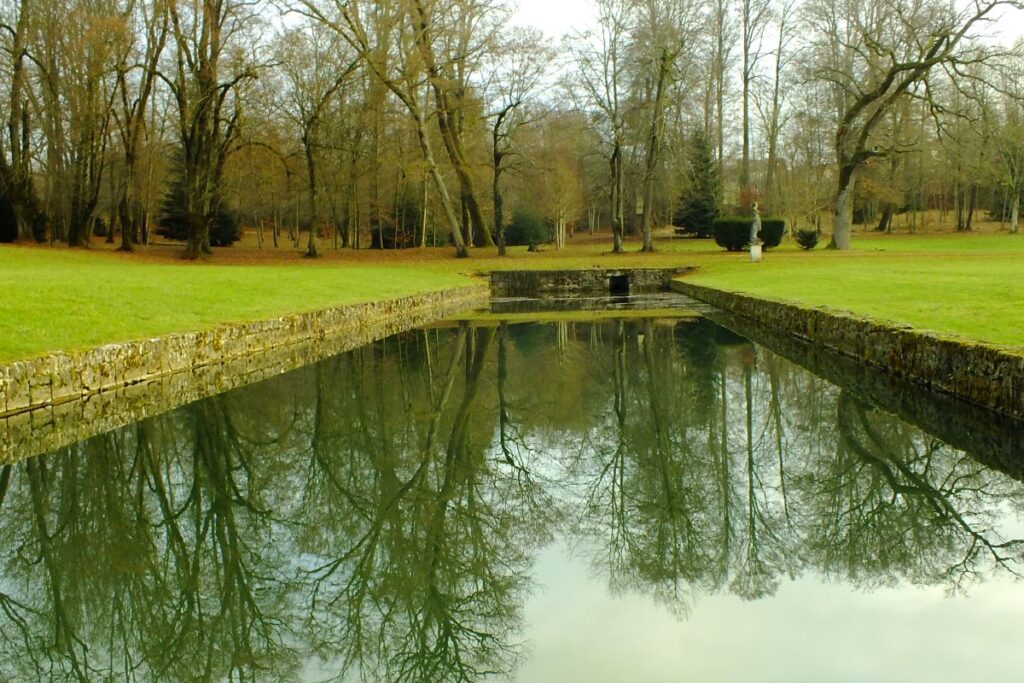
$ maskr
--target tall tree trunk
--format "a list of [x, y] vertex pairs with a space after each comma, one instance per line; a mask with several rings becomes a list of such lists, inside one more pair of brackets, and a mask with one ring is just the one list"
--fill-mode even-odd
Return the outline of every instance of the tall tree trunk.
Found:
[[885, 202], [878, 225], [875, 229], [876, 232], [891, 232], [891, 222], [893, 214], [893, 207], [891, 203]]
[[781, 80], [784, 62], [784, 56], [789, 36], [789, 9], [783, 9], [777, 29], [778, 33], [778, 39], [776, 44], [774, 74], [772, 86], [772, 96], [767, 135], [768, 153], [765, 186], [765, 193], [769, 210], [776, 211], [779, 194], [776, 177], [778, 162], [778, 145], [780, 133], [780, 123], [782, 98], [781, 89]]
[[623, 192], [622, 183], [623, 179], [622, 160], [622, 148], [617, 138], [614, 144], [610, 161], [611, 175], [611, 207], [612, 213], [613, 253], [623, 253], [623, 236], [624, 232], [623, 217]]
[[317, 243], [318, 213], [318, 191], [313, 144], [310, 138], [312, 132], [307, 130], [302, 140], [307, 169], [308, 179], [310, 222], [306, 258], [318, 258]]
[[642, 251], [653, 252], [652, 228], [654, 207], [654, 189], [658, 158], [658, 153], [664, 124], [663, 115], [665, 94], [674, 58], [668, 48], [663, 48], [658, 58], [658, 75], [646, 153], [643, 196], [644, 204], [641, 220], [641, 230], [643, 242]]
[[436, 105], [438, 126], [443, 142], [460, 184], [461, 196], [468, 212], [475, 239], [479, 241], [481, 246], [493, 246], [494, 242], [484, 220], [483, 215], [475, 190], [471, 172], [458, 131], [457, 120], [458, 112], [446, 87], [447, 80], [442, 72], [433, 52], [431, 23], [422, 0], [414, 0], [416, 16], [416, 41], [427, 70]]
[[844, 165], [840, 169], [837, 192], [835, 200], [834, 215], [834, 226], [832, 238], [829, 247], [842, 250], [849, 249], [851, 245], [851, 239], [853, 216], [853, 197], [855, 169], [849, 165]]
[[742, 152], [739, 182], [741, 195], [745, 197], [751, 185], [750, 168], [750, 118], [749, 114], [751, 86], [754, 78], [754, 71], [757, 55], [752, 54], [755, 33], [759, 30], [758, 17], [753, 13], [757, 11], [752, 6], [752, 0], [742, 0], [740, 5], [742, 30], [741, 101], [741, 126]]
[[109, 186], [111, 202], [111, 209], [109, 217], [109, 223], [105, 242], [108, 244], [115, 244], [114, 234], [116, 230], [120, 229], [121, 220], [117, 202], [115, 200], [118, 194], [118, 188], [121, 183], [117, 182], [114, 173], [110, 173], [110, 181]]
[[1010, 230], [1011, 234], [1016, 234], [1018, 231], [1019, 213], [1020, 197], [1020, 192], [1018, 188], [1012, 188], [1013, 196], [1011, 201], [1010, 216]]
[[[505, 226], [504, 223], [504, 200], [500, 185], [500, 179], [502, 172], [502, 167], [503, 155], [496, 147], [494, 154], [494, 169], [492, 193], [493, 199], [495, 235], [497, 240], [498, 256], [506, 256]], [[498, 145], [497, 140], [494, 145]]]
[[722, 165], [724, 157], [724, 95], [727, 70], [726, 57], [726, 36], [728, 4], [725, 0], [716, 0], [715, 13], [715, 36], [716, 36], [714, 61], [715, 79], [716, 136], [717, 162]]
[[969, 186], [967, 200], [967, 210], [965, 228], [966, 231], [973, 231], [973, 219], [976, 205], [978, 186], [973, 182]]
[[438, 192], [439, 199], [446, 216], [456, 249], [456, 257], [461, 258], [469, 257], [468, 248], [462, 237], [459, 221], [455, 213], [453, 205], [444, 180], [437, 166], [429, 140], [429, 134], [422, 116], [416, 109], [412, 113], [416, 124], [417, 138], [424, 160]]
[[964, 231], [964, 211], [963, 194], [960, 182], [958, 182], [954, 184], [953, 192], [955, 220], [956, 222], [955, 227], [957, 231]]

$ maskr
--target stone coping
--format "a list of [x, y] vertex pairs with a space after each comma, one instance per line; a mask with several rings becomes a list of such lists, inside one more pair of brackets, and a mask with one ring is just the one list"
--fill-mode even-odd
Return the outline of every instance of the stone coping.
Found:
[[[495, 270], [486, 274], [490, 282], [492, 297], [534, 297], [571, 296], [583, 293], [628, 293], [669, 291], [674, 278], [694, 270], [691, 266], [673, 267], [606, 267], [552, 270]], [[612, 284], [615, 278], [622, 279], [618, 284]], [[614, 291], [622, 287], [625, 291]]]
[[804, 307], [725, 291], [675, 279], [673, 289], [725, 311], [756, 322], [775, 332], [809, 342], [839, 354], [847, 356], [896, 376], [1018, 419], [1024, 419], [1024, 356], [995, 346], [943, 337], [913, 329], [909, 326], [870, 320], [849, 314]]
[[490, 298], [486, 283], [209, 329], [105, 346], [76, 353], [57, 353], [0, 367], [0, 464], [49, 451], [171, 409], [190, 402], [249, 384], [404, 331], [487, 304]]

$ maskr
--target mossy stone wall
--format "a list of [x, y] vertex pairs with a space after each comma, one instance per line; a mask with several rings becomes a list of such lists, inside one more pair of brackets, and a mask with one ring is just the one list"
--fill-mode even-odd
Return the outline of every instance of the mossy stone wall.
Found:
[[489, 297], [487, 286], [482, 284], [229, 326], [203, 331], [110, 345], [77, 353], [57, 353], [0, 367], [0, 464], [51, 450], [209, 396], [264, 379], [361, 346], [381, 338], [487, 304]]
[[674, 278], [693, 269], [685, 267], [680, 268], [645, 268], [511, 271], [494, 271], [490, 273], [491, 292], [494, 297], [536, 297], [569, 296], [586, 293], [591, 294], [609, 294], [612, 277], [628, 277], [630, 293], [668, 291]]
[[937, 391], [956, 396], [998, 412], [1018, 418], [1024, 418], [1024, 355], [994, 346], [943, 337], [901, 325], [858, 317], [844, 312], [835, 312], [770, 301], [751, 296], [732, 293], [676, 280], [673, 289], [723, 310], [754, 321], [779, 333], [802, 339]]

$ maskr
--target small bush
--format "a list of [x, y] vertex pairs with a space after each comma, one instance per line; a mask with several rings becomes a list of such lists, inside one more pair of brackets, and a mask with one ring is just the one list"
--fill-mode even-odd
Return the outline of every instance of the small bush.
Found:
[[507, 245], [512, 246], [534, 245], [549, 241], [549, 231], [540, 215], [528, 209], [519, 208], [514, 211], [512, 219], [505, 228], [505, 240]]
[[765, 249], [776, 247], [780, 244], [785, 231], [785, 220], [781, 218], [769, 217], [764, 217], [762, 220], [762, 227], [758, 235], [762, 242]]
[[750, 243], [751, 218], [735, 216], [716, 218], [713, 225], [716, 244], [730, 251], [741, 251]]
[[817, 245], [819, 238], [817, 231], [812, 229], [802, 229], [797, 231], [796, 236], [796, 242], [802, 249], [807, 250], [813, 249]]

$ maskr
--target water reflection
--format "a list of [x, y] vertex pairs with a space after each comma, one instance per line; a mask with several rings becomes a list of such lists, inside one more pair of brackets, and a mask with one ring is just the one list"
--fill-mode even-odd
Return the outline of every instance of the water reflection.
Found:
[[514, 673], [529, 650], [522, 609], [533, 588], [533, 562], [556, 537], [578, 549], [614, 592], [643, 593], [683, 618], [701, 594], [727, 593], [753, 600], [774, 594], [782, 579], [813, 572], [863, 588], [914, 583], [958, 589], [994, 573], [1014, 575], [1024, 541], [1000, 531], [1023, 510], [1021, 483], [706, 320], [646, 321], [466, 326], [412, 332], [251, 387], [247, 387], [0, 470], [0, 675], [6, 680], [307, 680], [472, 681]]

